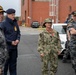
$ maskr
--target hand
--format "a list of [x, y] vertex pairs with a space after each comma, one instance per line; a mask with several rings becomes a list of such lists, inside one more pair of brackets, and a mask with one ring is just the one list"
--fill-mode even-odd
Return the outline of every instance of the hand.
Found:
[[15, 42], [16, 46], [19, 42], [19, 40], [16, 40]]
[[70, 33], [72, 34], [76, 34], [76, 30], [74, 28], [70, 28]]
[[12, 45], [16, 45], [14, 40], [13, 42], [12, 40]]
[[61, 51], [58, 51], [58, 55], [62, 54], [61, 53]]
[[45, 54], [41, 53], [40, 56], [43, 57], [44, 55]]
[[19, 42], [19, 40], [15, 40], [17, 41], [12, 41], [12, 45], [16, 46]]
[[70, 28], [70, 30], [76, 30], [74, 28]]

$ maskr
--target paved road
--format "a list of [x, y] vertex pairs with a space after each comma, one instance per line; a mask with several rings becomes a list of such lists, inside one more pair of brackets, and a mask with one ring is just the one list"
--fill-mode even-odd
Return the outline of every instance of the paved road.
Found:
[[[41, 75], [41, 64], [39, 54], [37, 51], [38, 34], [41, 33], [37, 30], [34, 30], [38, 32], [36, 35], [36, 33], [34, 34], [30, 34], [34, 32], [31, 32], [27, 34], [25, 33], [28, 31], [24, 30], [22, 29], [24, 28], [19, 28], [21, 29], [21, 33], [22, 35], [21, 40], [19, 46], [19, 50], [18, 55], [19, 53], [18, 60], [18, 64], [17, 69], [18, 75]], [[72, 68], [71, 67], [71, 63], [64, 63], [66, 64], [62, 63], [62, 61], [60, 58], [59, 61], [58, 71], [56, 75], [74, 75], [74, 72]]]
[[37, 28], [25, 27], [21, 26], [20, 28], [22, 36], [23, 35], [35, 35], [40, 33], [41, 31], [42, 33], [43, 28]]

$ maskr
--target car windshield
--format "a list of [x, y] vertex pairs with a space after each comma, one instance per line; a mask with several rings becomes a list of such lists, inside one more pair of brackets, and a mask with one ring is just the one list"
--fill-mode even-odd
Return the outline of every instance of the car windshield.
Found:
[[33, 22], [33, 24], [38, 24], [38, 22]]
[[56, 24], [53, 28], [57, 31], [60, 33], [58, 34], [66, 34], [66, 26], [62, 25], [64, 26], [60, 25], [60, 26], [57, 25], [56, 27]]

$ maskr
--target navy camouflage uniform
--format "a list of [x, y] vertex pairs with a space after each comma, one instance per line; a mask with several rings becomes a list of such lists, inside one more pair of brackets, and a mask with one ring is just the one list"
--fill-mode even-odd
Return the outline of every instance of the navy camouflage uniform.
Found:
[[[76, 34], [70, 34], [70, 40], [69, 44], [70, 48], [70, 54], [71, 58], [72, 66], [75, 71], [76, 74]], [[69, 26], [68, 29], [70, 33], [70, 28], [74, 28], [76, 31], [76, 21], [73, 20], [73, 21], [69, 23]], [[74, 13], [73, 11], [73, 16], [75, 14], [76, 17], [76, 12]]]
[[[67, 40], [65, 44], [65, 47], [66, 51], [64, 53], [62, 62], [65, 63], [67, 62], [67, 60], [70, 56], [70, 52], [69, 43], [70, 39], [69, 38], [71, 37], [68, 37], [68, 33], [67, 33], [66, 37], [67, 35]], [[70, 33], [68, 29], [69, 27], [69, 23], [73, 21], [71, 20], [70, 20], [67, 25], [66, 30], [68, 32]]]
[[[2, 73], [1, 71], [2, 74], [0, 75], [4, 75], [4, 66], [6, 61], [8, 57], [8, 53], [6, 43], [5, 39], [2, 28], [0, 26], [0, 69], [2, 69]], [[1, 22], [0, 24], [1, 26]]]
[[6, 61], [8, 57], [8, 53], [6, 44], [5, 37], [3, 31], [1, 27], [2, 19], [3, 21], [3, 16], [5, 11], [3, 9], [1, 5], [0, 7], [0, 13], [2, 17], [0, 23], [0, 75], [4, 75], [4, 66]]

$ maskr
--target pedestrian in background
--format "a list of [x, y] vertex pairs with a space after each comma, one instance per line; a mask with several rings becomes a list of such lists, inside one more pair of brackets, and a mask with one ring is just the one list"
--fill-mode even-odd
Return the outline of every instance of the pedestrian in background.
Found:
[[7, 52], [8, 54], [7, 50], [6, 43], [3, 31], [1, 27], [1, 24], [3, 20], [4, 16], [4, 12], [5, 12], [2, 7], [1, 5], [0, 7], [0, 75], [4, 75], [4, 67], [6, 60], [8, 56]]
[[19, 27], [17, 23], [17, 20], [15, 18], [15, 9], [11, 9], [13, 8], [6, 10], [7, 15], [6, 16], [5, 20], [3, 21], [1, 25], [4, 31], [4, 34], [6, 39], [7, 47], [9, 55], [9, 57], [7, 61], [6, 62], [4, 70], [4, 75], [8, 75], [7, 74], [9, 68], [10, 75], [17, 75], [16, 67], [17, 65], [17, 61], [18, 51], [17, 47], [18, 49], [18, 45], [20, 40], [20, 32]]
[[76, 11], [72, 12], [73, 17], [72, 15], [72, 18], [73, 19], [70, 23], [69, 21], [68, 32], [69, 30], [68, 34], [70, 35], [69, 47], [70, 45], [70, 54], [71, 58], [72, 66], [75, 71], [75, 75], [76, 75]]
[[[43, 32], [39, 34], [38, 47], [38, 51], [40, 54], [40, 55], [42, 62], [42, 75], [55, 75], [56, 71], [57, 73], [58, 61], [58, 55], [60, 54], [62, 46], [61, 48], [61, 42], [60, 41], [58, 32], [52, 29], [52, 19], [48, 18], [46, 19], [45, 20], [43, 25], [47, 28], [43, 31]], [[50, 61], [50, 72], [48, 68], [48, 67]]]

